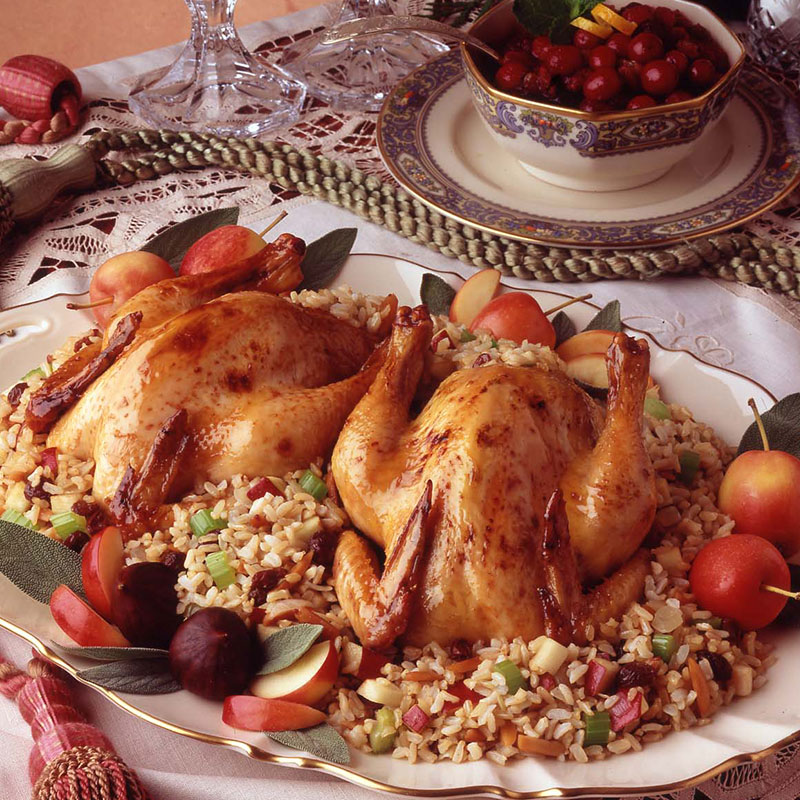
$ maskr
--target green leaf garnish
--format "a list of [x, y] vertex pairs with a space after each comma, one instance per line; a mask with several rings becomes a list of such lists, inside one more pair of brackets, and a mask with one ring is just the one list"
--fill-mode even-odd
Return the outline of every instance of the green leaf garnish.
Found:
[[350, 753], [346, 742], [334, 728], [325, 722], [305, 730], [296, 731], [268, 732], [267, 735], [274, 740], [287, 747], [305, 751], [320, 758], [339, 764], [350, 764]]
[[155, 254], [165, 259], [177, 274], [186, 251], [200, 238], [213, 230], [226, 225], [235, 225], [239, 217], [239, 207], [233, 207], [213, 210], [175, 224], [156, 236], [139, 249]]
[[123, 661], [145, 659], [167, 659], [170, 651], [157, 648], [133, 647], [69, 646], [69, 647], [51, 643], [51, 648], [64, 655], [85, 658], [98, 661]]
[[566, 43], [571, 41], [570, 30], [570, 21], [589, 12], [600, 0], [514, 0], [513, 10], [517, 19], [527, 30], [532, 36], [545, 35], [550, 36], [552, 41], [558, 43]]
[[350, 254], [358, 232], [356, 228], [341, 228], [332, 231], [308, 245], [301, 266], [304, 278], [297, 290], [310, 289], [314, 290], [326, 287], [336, 278]]
[[126, 661], [115, 661], [78, 671], [78, 677], [97, 685], [110, 690], [133, 694], [148, 695], [172, 693], [180, 690], [181, 686], [171, 674], [167, 660], [149, 658]]
[[567, 339], [575, 335], [577, 331], [575, 324], [564, 311], [558, 311], [551, 321], [556, 335], [556, 339], [555, 346], [557, 347]]
[[316, 641], [323, 629], [321, 625], [302, 623], [284, 628], [268, 636], [263, 644], [264, 662], [258, 673], [262, 675], [274, 673], [291, 665], [304, 655]]
[[45, 535], [26, 527], [7, 521], [0, 521], [0, 572], [25, 593], [41, 603], [48, 603], [53, 592], [59, 585], [65, 584], [80, 596], [84, 597], [81, 575], [81, 556]]
[[615, 332], [620, 332], [623, 328], [620, 311], [620, 304], [618, 300], [613, 300], [602, 309], [595, 316], [587, 325], [584, 330], [607, 330]]
[[[769, 410], [761, 414], [761, 417], [769, 443], [771, 449], [784, 451], [800, 458], [800, 393], [795, 393], [785, 397], [779, 401]], [[763, 450], [763, 444], [756, 424], [754, 421], [746, 430], [739, 445], [738, 454], [751, 450]]]
[[447, 282], [438, 276], [430, 273], [425, 273], [422, 278], [420, 293], [421, 300], [427, 307], [430, 314], [437, 315], [445, 315], [449, 313], [449, 309], [456, 292]]

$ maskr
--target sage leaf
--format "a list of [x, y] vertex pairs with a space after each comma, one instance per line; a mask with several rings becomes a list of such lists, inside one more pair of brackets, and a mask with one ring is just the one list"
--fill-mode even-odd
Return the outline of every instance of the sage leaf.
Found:
[[51, 642], [51, 647], [63, 655], [79, 657], [100, 661], [120, 661], [144, 659], [168, 659], [170, 651], [158, 648], [136, 647], [111, 647], [89, 646], [84, 647], [74, 646], [66, 647]]
[[0, 520], [0, 572], [25, 593], [41, 603], [48, 603], [53, 592], [59, 585], [65, 584], [80, 596], [84, 596], [81, 577], [81, 556], [60, 543], [38, 532], [17, 524]]
[[188, 249], [200, 238], [213, 230], [226, 225], [234, 225], [238, 222], [239, 214], [239, 207], [230, 207], [209, 211], [175, 224], [156, 236], [139, 249], [143, 251], [155, 254], [165, 259], [177, 274], [182, 260]]
[[607, 330], [615, 332], [620, 332], [623, 328], [620, 311], [620, 304], [618, 300], [613, 300], [597, 313], [593, 319], [587, 325], [584, 330]]
[[564, 311], [558, 311], [551, 321], [556, 335], [556, 340], [555, 345], [556, 347], [576, 334], [577, 330], [574, 323]]
[[350, 764], [350, 753], [347, 744], [343, 738], [333, 727], [326, 723], [322, 723], [307, 730], [275, 732], [267, 732], [268, 736], [287, 747], [305, 751], [320, 758], [339, 764]]
[[427, 307], [430, 314], [437, 315], [443, 315], [448, 314], [451, 304], [456, 292], [447, 282], [438, 276], [430, 273], [425, 273], [422, 278], [420, 293], [421, 300]]
[[321, 625], [302, 623], [284, 628], [268, 636], [263, 643], [264, 662], [258, 674], [263, 675], [274, 673], [291, 665], [306, 653], [318, 638], [323, 629]]
[[[776, 403], [772, 408], [761, 415], [769, 444], [770, 449], [785, 451], [800, 459], [800, 393], [795, 393], [785, 397]], [[746, 451], [763, 449], [763, 445], [757, 425], [754, 421], [746, 430], [739, 445], [738, 452], [740, 454]]]
[[99, 686], [110, 690], [127, 693], [145, 695], [164, 694], [178, 691], [182, 688], [171, 673], [168, 662], [162, 659], [139, 659], [128, 661], [117, 661], [103, 664], [78, 671], [78, 677]]
[[323, 288], [331, 284], [338, 275], [349, 255], [355, 242], [358, 232], [356, 228], [341, 228], [332, 231], [308, 245], [301, 266], [304, 278], [298, 289], [310, 289], [315, 290]]

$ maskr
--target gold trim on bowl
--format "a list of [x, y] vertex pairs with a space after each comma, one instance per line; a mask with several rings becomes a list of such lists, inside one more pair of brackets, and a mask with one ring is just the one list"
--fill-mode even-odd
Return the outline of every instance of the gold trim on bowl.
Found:
[[[420, 192], [414, 184], [410, 182], [387, 153], [382, 134], [384, 118], [396, 96], [396, 87], [385, 99], [378, 116], [376, 127], [376, 142], [383, 164], [398, 184], [410, 195], [425, 206], [456, 222], [497, 237], [534, 244], [589, 250], [597, 248], [624, 252], [642, 248], [656, 248], [677, 243], [685, 243], [695, 238], [711, 236], [741, 226], [762, 215], [786, 198], [800, 186], [800, 171], [781, 192], [772, 197], [756, 210], [745, 216], [722, 222], [695, 232], [687, 231], [672, 236], [648, 240], [642, 243], [621, 245], [612, 243], [605, 244], [593, 243], [588, 244], [577, 239], [568, 239], [515, 233], [488, 225], [474, 219], [456, 213], [440, 205], [436, 201]], [[759, 72], [772, 82], [778, 85], [768, 72], [751, 62], [746, 68]], [[403, 81], [404, 84], [426, 69], [428, 65], [424, 64], [411, 72]], [[478, 113], [470, 101], [470, 106], [476, 114]], [[520, 168], [521, 176], [527, 174]], [[740, 90], [736, 87], [734, 95]], [[682, 104], [675, 104], [676, 109]], [[446, 53], [442, 58], [448, 57]]]
[[[477, 797], [489, 795], [510, 800], [540, 800], [557, 797], [570, 798], [612, 796], [624, 797], [659, 794], [691, 788], [725, 771], [741, 764], [758, 762], [776, 753], [784, 747], [800, 739], [800, 729], [765, 749], [732, 757], [693, 777], [670, 784], [633, 787], [585, 787], [572, 789], [557, 787], [521, 792], [496, 785], [455, 786], [444, 789], [415, 789], [384, 783], [361, 774], [349, 767], [335, 764], [310, 756], [295, 756], [272, 753], [240, 740], [197, 732], [154, 716], [132, 705], [117, 693], [99, 686], [80, 677], [77, 669], [33, 634], [0, 616], [0, 627], [25, 640], [41, 655], [54, 663], [79, 682], [95, 690], [115, 705], [135, 717], [164, 730], [206, 743], [225, 746], [243, 753], [252, 759], [280, 765], [311, 768], [347, 781], [361, 787], [400, 796], [435, 798]], [[670, 348], [659, 343], [651, 333], [626, 325], [626, 329], [645, 335], [664, 351], [685, 353], [701, 364], [736, 376], [751, 382], [776, 402], [774, 394], [752, 378], [730, 369], [709, 363], [690, 351], [682, 348]], [[397, 259], [428, 271], [464, 278], [456, 272], [422, 265], [410, 259], [378, 253], [354, 253], [350, 256], [367, 256]], [[529, 290], [571, 300], [572, 295], [548, 289]], [[8, 307], [4, 311], [31, 305], [60, 296], [76, 296], [59, 294], [45, 299]], [[601, 309], [598, 305], [585, 300], [581, 302], [596, 310]], [[501, 285], [512, 290], [521, 290], [509, 285], [501, 280]]]
[[[664, 113], [664, 109], [681, 111], [703, 105], [708, 100], [741, 70], [746, 58], [746, 51], [740, 39], [721, 18], [708, 8], [704, 6], [700, 8], [719, 23], [739, 49], [739, 56], [736, 60], [714, 85], [701, 95], [682, 102], [639, 109], [604, 112], [589, 112], [532, 100], [507, 93], [493, 86], [485, 77], [473, 59], [469, 46], [463, 42], [458, 43], [462, 59], [466, 62], [470, 72], [484, 90], [495, 99], [514, 103], [526, 108], [575, 117], [587, 121], [604, 121], [628, 118], [635, 119], [650, 115], [657, 116]], [[500, 11], [505, 11], [511, 0], [499, 3], [477, 19], [467, 31], [476, 36], [474, 29], [478, 25], [484, 23]]]

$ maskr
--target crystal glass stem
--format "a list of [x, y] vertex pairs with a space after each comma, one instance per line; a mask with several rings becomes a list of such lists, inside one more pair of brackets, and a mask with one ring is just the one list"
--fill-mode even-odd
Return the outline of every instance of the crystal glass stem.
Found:
[[[411, 71], [426, 61], [447, 51], [448, 46], [433, 36], [419, 32], [399, 31], [382, 33], [333, 44], [316, 44], [310, 49], [301, 42], [285, 51], [281, 64], [292, 75], [307, 85], [309, 92], [339, 110], [377, 111], [392, 88]], [[391, 14], [392, 10], [387, 0], [343, 0], [335, 25], [358, 18], [366, 18]]]
[[160, 127], [187, 129], [234, 136], [257, 135], [277, 126], [289, 124], [298, 118], [305, 95], [305, 87], [280, 69], [270, 66], [245, 48], [233, 24], [233, 16], [236, 0], [186, 0], [192, 19], [191, 34], [181, 54], [173, 64], [144, 76], [130, 94], [129, 101], [132, 110], [148, 122]]

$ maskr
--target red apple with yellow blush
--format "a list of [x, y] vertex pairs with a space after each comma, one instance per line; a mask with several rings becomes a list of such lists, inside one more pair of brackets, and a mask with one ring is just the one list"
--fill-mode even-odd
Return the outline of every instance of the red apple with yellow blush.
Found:
[[175, 277], [173, 270], [166, 260], [152, 253], [141, 251], [133, 251], [114, 256], [106, 261], [95, 271], [90, 284], [90, 304], [85, 306], [77, 305], [78, 308], [92, 308], [93, 313], [99, 324], [106, 327], [111, 317], [121, 305], [145, 287], [163, 280]]
[[188, 275], [216, 271], [236, 264], [241, 265], [247, 260], [259, 258], [267, 245], [261, 235], [246, 227], [235, 225], [227, 225], [213, 230], [201, 237], [186, 251], [179, 270], [179, 275]]
[[755, 407], [754, 400], [748, 401], [755, 413], [765, 449], [747, 451], [738, 456], [728, 468], [718, 492], [718, 507], [735, 521], [735, 532], [761, 536], [774, 544], [786, 559], [800, 552], [800, 459], [789, 453], [778, 450], [771, 450], [762, 422]]

